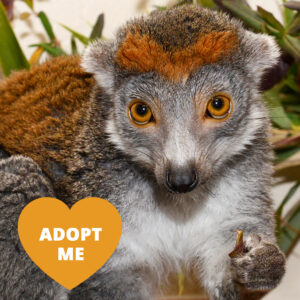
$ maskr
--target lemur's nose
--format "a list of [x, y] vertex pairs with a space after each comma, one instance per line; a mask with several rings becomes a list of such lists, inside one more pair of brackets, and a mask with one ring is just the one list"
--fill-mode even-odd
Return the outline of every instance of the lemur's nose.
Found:
[[191, 191], [197, 186], [198, 182], [198, 175], [195, 169], [177, 169], [175, 170], [168, 170], [166, 173], [166, 183], [170, 190], [176, 193], [186, 193]]

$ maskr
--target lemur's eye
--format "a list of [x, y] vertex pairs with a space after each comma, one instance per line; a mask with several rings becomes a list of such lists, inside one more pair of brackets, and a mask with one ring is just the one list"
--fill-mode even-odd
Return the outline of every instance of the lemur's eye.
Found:
[[221, 95], [217, 95], [213, 97], [208, 101], [208, 103], [206, 112], [207, 116], [208, 116], [212, 118], [222, 120], [220, 119], [225, 119], [231, 112], [232, 106], [231, 99], [228, 97]]
[[136, 100], [132, 102], [129, 107], [129, 118], [136, 124], [142, 126], [147, 124], [152, 121], [153, 121], [153, 117], [152, 112], [149, 106], [144, 102], [140, 100]]

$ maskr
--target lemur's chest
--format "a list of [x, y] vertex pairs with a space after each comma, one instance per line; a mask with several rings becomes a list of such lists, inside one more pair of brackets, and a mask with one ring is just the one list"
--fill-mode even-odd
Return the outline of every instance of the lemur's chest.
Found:
[[141, 211], [137, 211], [138, 217], [137, 215], [134, 221], [135, 224], [125, 224], [122, 237], [122, 241], [135, 255], [139, 259], [143, 260], [148, 257], [159, 259], [159, 256], [167, 257], [172, 260], [182, 260], [194, 247], [198, 248], [198, 245], [205, 241], [205, 236], [209, 235], [209, 229], [213, 224], [213, 219], [206, 217], [201, 219], [201, 212], [191, 220], [189, 220], [182, 222], [171, 219], [158, 210], [153, 212]]
[[[124, 211], [123, 233], [121, 238], [120, 247], [126, 248], [138, 261], [150, 264], [159, 264], [163, 257], [164, 264], [170, 263], [173, 267], [182, 263], [190, 260], [206, 248], [209, 241], [217, 232], [225, 218], [236, 213], [228, 198], [230, 194], [234, 196], [234, 192], [228, 191], [219, 197], [217, 193], [212, 197], [204, 199], [199, 198], [199, 205], [195, 205], [191, 213], [183, 218], [179, 210], [175, 215], [169, 214], [158, 205], [153, 204], [155, 201], [154, 197], [149, 188], [140, 183], [136, 188], [127, 193], [128, 211]], [[170, 210], [172, 209], [172, 205], [170, 205]]]

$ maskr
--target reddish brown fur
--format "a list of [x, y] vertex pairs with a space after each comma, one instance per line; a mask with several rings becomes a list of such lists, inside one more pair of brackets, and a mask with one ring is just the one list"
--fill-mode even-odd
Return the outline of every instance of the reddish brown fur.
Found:
[[17, 72], [5, 81], [0, 83], [0, 146], [12, 154], [18, 153], [29, 156], [41, 165], [46, 172], [50, 175], [52, 169], [58, 165], [64, 168], [65, 159], [70, 155], [70, 148], [72, 145], [77, 124], [92, 88], [94, 81], [90, 74], [85, 73], [80, 66], [80, 57], [62, 57], [49, 61], [42, 65], [35, 67], [30, 71]]
[[205, 64], [217, 62], [225, 58], [237, 48], [237, 36], [235, 32], [231, 31], [225, 31], [223, 32], [212, 32], [204, 35], [200, 35], [196, 43], [191, 45], [185, 49], [181, 49], [174, 51], [165, 51], [162, 46], [147, 35], [142, 35], [137, 32], [135, 33], [129, 32], [116, 54], [116, 62], [120, 67], [129, 71], [144, 72], [155, 71], [169, 79], [176, 82], [182, 78], [185, 79], [194, 71], [199, 67]]

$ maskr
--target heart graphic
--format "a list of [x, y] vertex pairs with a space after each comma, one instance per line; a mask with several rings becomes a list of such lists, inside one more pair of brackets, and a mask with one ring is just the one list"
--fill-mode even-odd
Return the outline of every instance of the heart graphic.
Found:
[[106, 263], [115, 250], [119, 242], [122, 231], [122, 225], [121, 218], [116, 208], [110, 203], [104, 199], [93, 197], [83, 199], [74, 204], [71, 209], [59, 199], [47, 198], [40, 198], [31, 202], [24, 208], [19, 217], [18, 226], [19, 238], [25, 250], [34, 263], [44, 272], [49, 276], [67, 289], [72, 289], [87, 279]]

